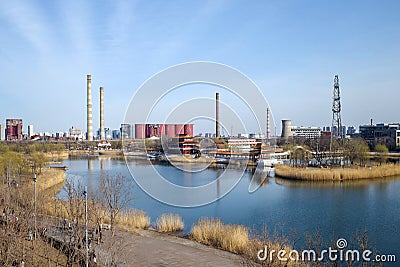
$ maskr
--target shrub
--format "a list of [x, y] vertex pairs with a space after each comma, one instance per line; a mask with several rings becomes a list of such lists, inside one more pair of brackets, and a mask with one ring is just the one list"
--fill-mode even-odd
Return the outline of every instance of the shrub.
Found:
[[157, 217], [156, 226], [158, 231], [163, 232], [171, 232], [180, 231], [184, 229], [184, 223], [181, 216], [177, 214], [162, 214], [158, 219]]

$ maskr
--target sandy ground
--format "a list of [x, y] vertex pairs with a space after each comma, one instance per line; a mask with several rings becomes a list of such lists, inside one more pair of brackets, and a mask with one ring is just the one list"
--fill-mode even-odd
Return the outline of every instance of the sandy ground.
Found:
[[124, 231], [117, 231], [116, 236], [112, 237], [110, 231], [105, 231], [103, 242], [98, 250], [98, 262], [106, 263], [111, 261], [113, 257], [118, 259], [117, 266], [212, 266], [246, 266], [246, 260], [239, 256], [231, 253], [203, 245], [193, 241], [151, 231], [137, 230], [136, 233], [132, 233]]

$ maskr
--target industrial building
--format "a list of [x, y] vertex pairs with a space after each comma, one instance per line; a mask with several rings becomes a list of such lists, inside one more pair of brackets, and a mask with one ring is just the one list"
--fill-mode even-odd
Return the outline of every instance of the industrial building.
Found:
[[230, 150], [230, 151], [235, 152], [250, 152], [250, 150], [258, 144], [259, 144], [256, 139], [252, 138], [229, 138], [228, 140], [227, 138], [227, 143]]
[[193, 124], [135, 124], [135, 139], [141, 139], [153, 137], [160, 137], [164, 136], [169, 137], [175, 137], [181, 135], [190, 136], [188, 137], [193, 137], [194, 133], [194, 129]]
[[84, 135], [83, 134], [82, 130], [78, 129], [79, 128], [74, 128], [74, 126], [72, 126], [69, 130], [69, 137], [76, 140], [83, 140]]
[[291, 128], [292, 136], [297, 137], [303, 137], [307, 139], [321, 138], [321, 129], [318, 127], [304, 127], [292, 126]]
[[120, 128], [121, 138], [126, 139], [132, 139], [133, 137], [133, 129], [131, 124], [122, 123]]
[[6, 140], [10, 141], [11, 140], [22, 140], [22, 119], [6, 119]]
[[321, 136], [321, 128], [317, 127], [313, 127], [293, 126], [291, 124], [291, 120], [282, 120], [282, 131], [281, 138], [286, 139], [286, 140], [290, 137], [300, 137], [308, 139], [320, 138]]
[[382, 124], [370, 125], [365, 125], [359, 126], [360, 137], [367, 141], [372, 147], [378, 144], [383, 144], [387, 146], [391, 150], [400, 149], [400, 123], [386, 124], [380, 123]]

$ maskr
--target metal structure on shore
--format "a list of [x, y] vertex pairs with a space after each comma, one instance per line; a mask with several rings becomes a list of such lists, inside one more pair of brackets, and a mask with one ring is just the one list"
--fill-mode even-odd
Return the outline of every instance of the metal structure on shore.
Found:
[[[333, 96], [332, 117], [331, 137], [330, 144], [330, 151], [332, 151], [332, 147], [333, 139], [335, 138], [339, 138], [343, 141], [344, 139], [341, 116], [341, 106], [340, 95], [339, 80], [338, 75], [335, 75], [334, 80], [334, 91]], [[335, 132], [334, 129], [335, 127], [337, 127]]]

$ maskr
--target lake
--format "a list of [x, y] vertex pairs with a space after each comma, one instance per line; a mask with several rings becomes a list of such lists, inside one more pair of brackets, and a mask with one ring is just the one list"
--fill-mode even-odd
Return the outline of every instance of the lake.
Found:
[[[328, 183], [320, 182], [298, 182], [285, 180], [277, 178], [268, 178], [256, 192], [249, 193], [248, 189], [254, 170], [249, 170], [244, 172], [242, 177], [233, 190], [224, 196], [218, 196], [218, 190], [209, 193], [222, 198], [209, 204], [193, 208], [185, 208], [168, 205], [154, 199], [146, 194], [138, 185], [134, 184], [132, 191], [133, 200], [130, 206], [145, 211], [151, 218], [153, 224], [161, 213], [176, 213], [181, 215], [185, 223], [185, 232], [189, 232], [191, 227], [200, 217], [207, 217], [220, 218], [223, 222], [233, 224], [242, 224], [256, 230], [261, 230], [264, 224], [270, 231], [283, 227], [283, 232], [289, 236], [293, 231], [297, 232], [296, 248], [303, 248], [305, 244], [305, 233], [320, 233], [326, 242], [340, 238], [345, 238], [350, 242], [358, 232], [368, 231], [369, 249], [374, 249], [383, 254], [394, 254], [400, 258], [400, 177], [362, 181]], [[104, 157], [89, 159], [67, 159], [62, 163], [69, 167], [67, 177], [88, 186], [89, 193], [96, 190], [101, 174], [120, 174], [132, 177], [124, 160], [115, 159]], [[156, 170], [173, 183], [183, 186], [198, 186], [213, 182], [223, 171], [227, 177], [236, 176], [242, 171], [234, 169], [206, 169], [202, 171], [186, 172], [169, 165], [155, 165]], [[146, 176], [153, 167], [150, 162], [145, 160], [130, 160], [129, 165], [135, 170], [135, 174], [142, 174], [142, 179], [154, 179]], [[61, 191], [60, 196], [65, 198], [65, 193]]]

